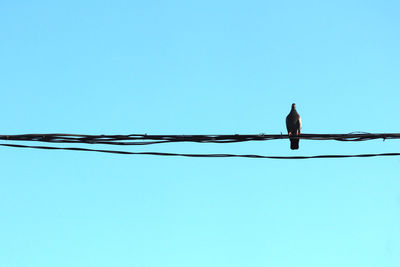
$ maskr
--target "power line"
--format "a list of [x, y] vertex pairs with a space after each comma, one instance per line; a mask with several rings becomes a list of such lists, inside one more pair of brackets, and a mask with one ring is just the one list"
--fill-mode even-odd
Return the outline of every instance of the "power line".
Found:
[[[154, 135], [140, 134], [118, 135], [91, 135], [75, 134], [55, 133], [53, 134], [32, 134], [10, 135], [0, 135], [0, 140], [15, 141], [29, 141], [53, 143], [95, 144], [118, 145], [145, 145], [182, 142], [209, 143], [232, 143], [254, 141], [263, 141], [289, 139], [289, 135], [278, 134], [238, 135], [240, 134], [228, 135]], [[375, 157], [384, 156], [399, 156], [400, 153], [365, 154], [351, 155], [328, 155], [306, 156], [268, 156], [249, 154], [197, 154], [158, 152], [134, 152], [114, 150], [92, 149], [73, 147], [32, 146], [15, 144], [0, 144], [2, 146], [21, 148], [46, 149], [57, 150], [87, 151], [119, 154], [142, 155], [171, 156], [194, 157], [230, 157], [253, 158], [278, 159], [302, 159], [325, 158]], [[400, 133], [366, 133], [355, 132], [346, 134], [302, 134], [296, 137], [291, 136], [291, 138], [296, 138], [308, 140], [316, 140], [323, 141], [327, 140], [344, 141], [363, 141], [381, 139], [400, 139]]]
[[193, 157], [216, 158], [226, 158], [228, 157], [245, 158], [276, 159], [306, 159], [329, 158], [356, 158], [377, 157], [400, 156], [400, 153], [391, 153], [369, 154], [345, 155], [328, 155], [306, 156], [269, 156], [249, 154], [188, 154], [160, 152], [137, 152], [121, 151], [113, 150], [91, 149], [72, 147], [60, 147], [38, 146], [32, 146], [13, 144], [0, 144], [0, 146], [12, 147], [21, 148], [44, 149], [53, 150], [63, 150], [82, 151], [93, 152], [110, 153], [117, 154], [140, 155], [167, 156]]
[[[154, 135], [140, 134], [118, 135], [88, 135], [55, 133], [57, 134], [33, 134], [11, 135], [0, 135], [0, 140], [15, 141], [32, 141], [58, 143], [72, 143], [95, 144], [120, 145], [146, 145], [166, 143], [181, 142], [212, 143], [230, 143], [254, 141], [263, 141], [289, 139], [289, 135], [279, 134], [238, 135], [240, 134], [228, 135]], [[309, 140], [316, 140], [323, 141], [327, 140], [344, 141], [363, 141], [379, 139], [387, 140], [388, 139], [400, 139], [400, 133], [358, 133], [338, 134], [302, 134], [294, 138]]]

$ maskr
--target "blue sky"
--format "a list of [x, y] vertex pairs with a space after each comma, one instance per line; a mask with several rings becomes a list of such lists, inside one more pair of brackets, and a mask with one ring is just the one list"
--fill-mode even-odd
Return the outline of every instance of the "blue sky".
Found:
[[[399, 5], [397, 1], [180, 1], [8, 1], [0, 4], [0, 83], [3, 101], [0, 107], [1, 134], [40, 133], [122, 134], [135, 133], [162, 134], [252, 134], [285, 132], [284, 120], [294, 101], [303, 119], [303, 133], [398, 132], [398, 100], [400, 96]], [[290, 266], [398, 266], [400, 262], [400, 158], [336, 159], [289, 161], [249, 159], [213, 159], [115, 155], [66, 151], [44, 151], [2, 147], [0, 153], [2, 162], [0, 185], [0, 266], [9, 266]], [[244, 153], [270, 155], [305, 155], [398, 152], [400, 147], [397, 141], [374, 141], [350, 143], [301, 141], [299, 151], [291, 151], [287, 140], [219, 145], [203, 144], [175, 144], [125, 148], [131, 151], [155, 151], [201, 153]]]

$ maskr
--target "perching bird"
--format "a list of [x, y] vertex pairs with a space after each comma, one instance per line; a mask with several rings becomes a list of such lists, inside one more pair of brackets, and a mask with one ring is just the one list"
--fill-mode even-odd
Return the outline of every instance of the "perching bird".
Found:
[[290, 147], [293, 151], [299, 148], [299, 139], [291, 138], [290, 137], [291, 136], [297, 136], [300, 134], [301, 126], [301, 119], [296, 109], [296, 105], [297, 104], [293, 103], [290, 112], [286, 118], [286, 125], [288, 133], [290, 139]]

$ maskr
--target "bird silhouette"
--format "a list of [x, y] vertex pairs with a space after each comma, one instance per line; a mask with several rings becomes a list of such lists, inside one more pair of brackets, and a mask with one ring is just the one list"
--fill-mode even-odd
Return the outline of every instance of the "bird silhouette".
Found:
[[286, 120], [286, 126], [288, 133], [290, 141], [290, 148], [293, 150], [297, 150], [299, 147], [299, 139], [297, 138], [291, 138], [291, 136], [299, 136], [300, 134], [302, 122], [301, 123], [301, 118], [296, 109], [296, 105], [294, 102], [291, 107], [291, 112], [287, 115]]

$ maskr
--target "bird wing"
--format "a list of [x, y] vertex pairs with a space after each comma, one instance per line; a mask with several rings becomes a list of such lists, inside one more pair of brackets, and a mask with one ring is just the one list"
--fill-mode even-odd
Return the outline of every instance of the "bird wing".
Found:
[[298, 118], [298, 128], [300, 134], [300, 132], [302, 127], [302, 123], [300, 115]]
[[288, 132], [290, 132], [289, 125], [289, 114], [286, 118], [286, 127]]

